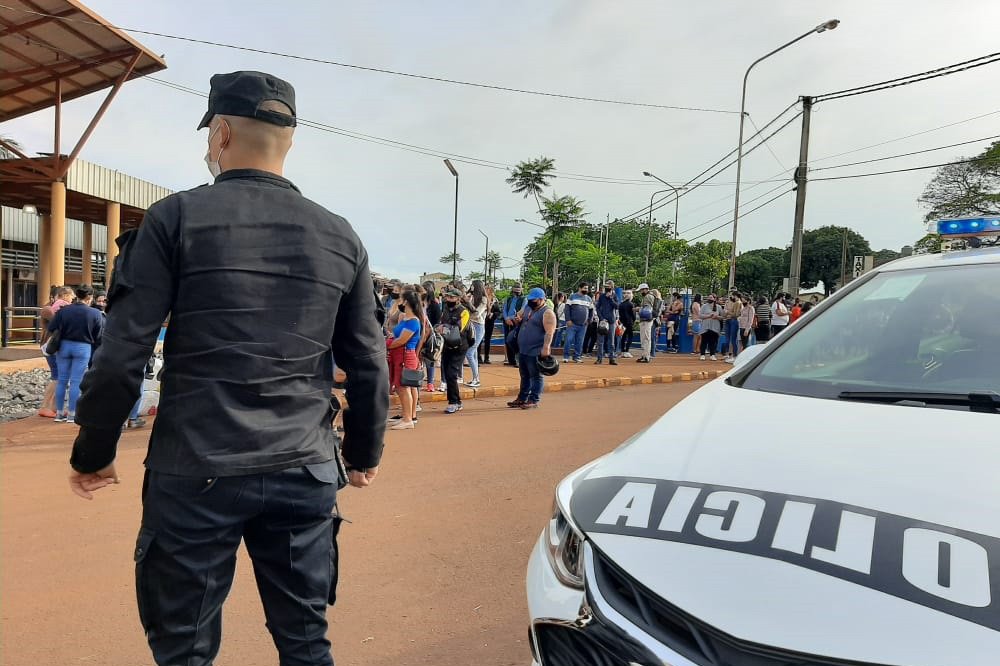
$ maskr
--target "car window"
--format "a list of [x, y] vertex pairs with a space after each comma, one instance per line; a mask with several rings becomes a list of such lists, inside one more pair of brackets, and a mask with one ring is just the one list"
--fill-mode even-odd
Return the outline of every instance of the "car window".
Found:
[[1000, 265], [983, 264], [880, 273], [787, 333], [788, 337], [765, 360], [740, 381], [741, 387], [833, 399], [842, 391], [938, 391], [943, 392], [1000, 391], [1000, 290]]

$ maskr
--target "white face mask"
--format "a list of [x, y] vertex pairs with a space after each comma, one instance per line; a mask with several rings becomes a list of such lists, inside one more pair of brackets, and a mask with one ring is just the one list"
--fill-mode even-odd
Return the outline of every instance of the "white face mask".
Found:
[[209, 134], [209, 146], [206, 152], [204, 159], [209, 170], [213, 178], [217, 178], [222, 172], [220, 162], [224, 147], [220, 152], [219, 157], [216, 161], [211, 160], [211, 141], [221, 125], [221, 123]]

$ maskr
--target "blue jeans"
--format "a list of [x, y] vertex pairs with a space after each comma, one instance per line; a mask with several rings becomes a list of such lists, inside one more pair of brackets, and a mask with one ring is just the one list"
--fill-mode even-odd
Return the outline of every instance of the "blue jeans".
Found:
[[139, 417], [139, 413], [142, 402], [142, 396], [140, 392], [140, 397], [133, 406], [128, 418], [131, 421], [135, 420]]
[[586, 335], [587, 325], [569, 325], [566, 330], [566, 340], [563, 351], [564, 360], [568, 361], [572, 355], [573, 360], [579, 360], [582, 356], [584, 341]]
[[436, 367], [434, 362], [423, 359], [423, 362], [426, 370], [427, 380], [427, 384], [432, 385], [434, 384], [435, 375]]
[[726, 349], [733, 356], [739, 355], [739, 343], [740, 335], [739, 320], [734, 318], [725, 321]]
[[656, 357], [657, 345], [659, 339], [660, 327], [660, 321], [654, 321], [653, 326], [651, 332], [651, 343], [650, 358]]
[[598, 340], [596, 350], [597, 354], [596, 361], [602, 361], [605, 355], [610, 359], [616, 359], [616, 353], [617, 337], [614, 331], [614, 326], [613, 322], [611, 330], [607, 335], [603, 335], [598, 334]]
[[479, 381], [478, 348], [483, 339], [485, 332], [485, 325], [481, 323], [471, 323], [475, 338], [474, 344], [468, 350], [465, 357], [472, 371], [472, 381]]
[[68, 385], [69, 398], [68, 415], [75, 415], [77, 403], [80, 395], [80, 382], [88, 367], [92, 352], [92, 348], [89, 343], [67, 340], [63, 340], [57, 353], [58, 377], [55, 394], [55, 405], [57, 413], [62, 414], [68, 413], [65, 407], [66, 394]]
[[520, 388], [518, 396], [518, 400], [526, 402], [540, 402], [540, 397], [543, 391], [544, 381], [537, 364], [538, 356], [534, 355], [518, 354], [518, 364], [520, 376]]

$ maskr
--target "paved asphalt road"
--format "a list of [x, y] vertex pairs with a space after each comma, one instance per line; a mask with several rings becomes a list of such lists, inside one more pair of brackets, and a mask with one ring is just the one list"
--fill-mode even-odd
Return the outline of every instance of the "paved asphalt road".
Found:
[[[372, 488], [344, 490], [341, 506], [352, 523], [342, 531], [342, 574], [339, 605], [331, 610], [331, 635], [338, 664], [367, 666], [430, 665], [508, 665], [529, 663], [524, 577], [527, 556], [550, 511], [554, 484], [571, 470], [617, 445], [703, 383], [686, 383], [582, 391], [546, 396], [542, 409], [525, 412], [504, 409], [505, 398], [468, 401], [465, 412], [446, 417], [442, 402], [429, 406], [416, 430], [390, 433], [380, 477]], [[151, 663], [134, 606], [132, 551], [139, 518], [139, 496], [147, 432], [131, 432], [124, 437], [117, 466], [124, 482], [89, 502], [73, 497], [66, 484], [67, 458], [74, 427], [34, 419], [28, 434], [2, 449], [0, 476], [0, 664], [132, 666]], [[276, 656], [266, 629], [249, 562], [241, 550], [236, 579], [225, 610], [223, 646], [217, 664], [275, 665]]]

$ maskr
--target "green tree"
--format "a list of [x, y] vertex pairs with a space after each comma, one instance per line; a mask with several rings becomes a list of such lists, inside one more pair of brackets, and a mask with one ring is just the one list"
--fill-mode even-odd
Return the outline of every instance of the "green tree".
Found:
[[[0, 140], [17, 150], [23, 153], [24, 149], [23, 145], [11, 137], [6, 135], [0, 135]], [[6, 160], [9, 159], [15, 159], [19, 156], [14, 152], [5, 146], [0, 145], [0, 159]]]
[[486, 278], [488, 280], [492, 280], [495, 275], [496, 271], [501, 265], [502, 257], [497, 251], [490, 251], [489, 253], [478, 257], [475, 261], [480, 264], [483, 264], [487, 271]]
[[776, 293], [781, 287], [783, 278], [789, 274], [790, 260], [789, 252], [783, 248], [771, 247], [747, 251], [739, 255], [736, 262], [736, 285], [741, 291], [753, 293], [770, 295]]
[[459, 253], [449, 253], [439, 258], [439, 263], [444, 265], [449, 266], [456, 264], [461, 265], [464, 261], [464, 260]]
[[940, 235], [936, 233], [929, 233], [914, 243], [913, 248], [914, 254], [926, 254], [931, 253], [935, 254], [941, 252], [941, 247], [942, 239]]
[[712, 239], [706, 243], [701, 242], [690, 245], [689, 249], [683, 260], [683, 276], [690, 287], [703, 292], [718, 291], [722, 286], [728, 274], [729, 260], [731, 249], [731, 243]]
[[925, 217], [928, 222], [943, 218], [984, 215], [989, 216], [1000, 214], [1000, 141], [995, 141], [972, 161], [940, 167], [917, 201], [929, 209]]
[[511, 172], [505, 182], [510, 185], [514, 194], [522, 194], [524, 198], [531, 196], [535, 198], [538, 210], [541, 211], [542, 207], [540, 199], [544, 188], [548, 187], [551, 179], [556, 178], [552, 173], [555, 167], [554, 159], [542, 156], [537, 159], [519, 162]]
[[875, 267], [881, 265], [902, 257], [902, 253], [894, 250], [886, 249], [882, 249], [873, 253], [874, 263]]
[[[840, 282], [844, 271], [850, 272], [853, 255], [871, 255], [871, 249], [867, 240], [856, 232], [845, 227], [833, 226], [825, 226], [817, 229], [805, 231], [803, 235], [801, 274], [801, 285], [806, 288], [812, 288], [822, 282], [825, 294], [829, 295]], [[846, 267], [844, 263], [844, 254], [843, 250], [845, 233], [847, 238]]]

